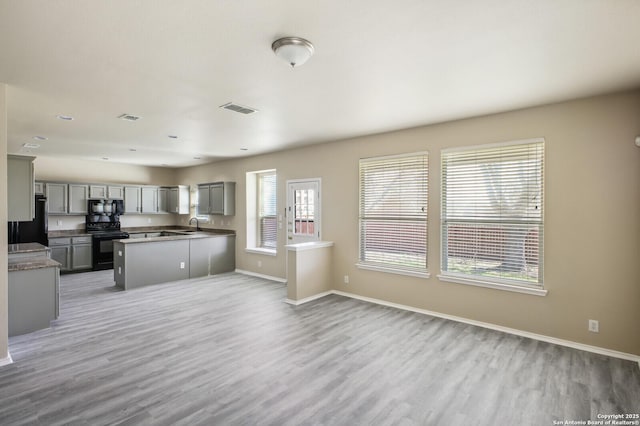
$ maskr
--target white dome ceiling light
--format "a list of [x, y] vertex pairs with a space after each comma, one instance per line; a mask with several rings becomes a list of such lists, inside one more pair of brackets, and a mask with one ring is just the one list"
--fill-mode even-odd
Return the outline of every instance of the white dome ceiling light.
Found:
[[284, 37], [273, 42], [272, 49], [276, 55], [284, 60], [293, 68], [294, 68], [303, 64], [311, 57], [314, 51], [314, 47], [312, 43], [305, 39], [298, 37]]

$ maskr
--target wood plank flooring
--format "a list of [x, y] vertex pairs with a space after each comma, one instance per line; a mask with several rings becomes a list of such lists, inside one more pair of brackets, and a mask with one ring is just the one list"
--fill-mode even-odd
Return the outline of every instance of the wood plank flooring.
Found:
[[595, 420], [598, 414], [640, 413], [640, 370], [637, 364], [440, 319], [332, 295], [298, 307], [283, 303], [287, 291], [282, 284], [232, 273], [205, 279], [164, 284], [123, 292], [113, 286], [111, 270], [62, 276], [61, 316], [53, 328], [9, 339], [14, 364], [0, 368], [0, 425], [78, 425], [389, 425], [552, 425], [554, 420]]

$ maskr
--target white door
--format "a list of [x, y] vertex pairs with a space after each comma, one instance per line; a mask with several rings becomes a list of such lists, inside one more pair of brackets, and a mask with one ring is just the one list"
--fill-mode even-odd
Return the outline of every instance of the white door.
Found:
[[321, 210], [320, 197], [321, 182], [319, 178], [314, 179], [296, 180], [287, 181], [287, 232], [288, 244], [295, 244], [305, 242], [320, 240], [321, 232], [321, 227], [320, 214]]

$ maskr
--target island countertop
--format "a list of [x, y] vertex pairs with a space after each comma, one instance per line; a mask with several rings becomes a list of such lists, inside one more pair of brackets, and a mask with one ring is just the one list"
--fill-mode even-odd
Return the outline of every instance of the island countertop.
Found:
[[52, 259], [47, 257], [42, 256], [40, 257], [23, 258], [11, 259], [8, 260], [8, 272], [12, 272], [29, 270], [45, 268], [55, 267], [59, 267], [62, 265], [60, 263]]
[[45, 251], [45, 252], [49, 250], [49, 248], [39, 243], [32, 242], [30, 243], [26, 243], [8, 244], [8, 254], [23, 253], [29, 253], [36, 252]]
[[125, 245], [138, 244], [166, 241], [200, 239], [207, 238], [230, 237], [235, 237], [235, 233], [229, 232], [213, 232], [199, 231], [186, 233], [180, 233], [180, 231], [171, 231], [167, 230], [164, 232], [175, 232], [174, 235], [163, 236], [134, 239], [127, 239], [115, 240]]

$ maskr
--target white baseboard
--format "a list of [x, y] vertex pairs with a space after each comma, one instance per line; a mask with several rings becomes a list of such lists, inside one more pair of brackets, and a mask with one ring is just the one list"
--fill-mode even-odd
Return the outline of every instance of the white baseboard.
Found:
[[287, 282], [286, 278], [283, 278], [266, 275], [244, 270], [239, 269], [235, 269], [235, 272], [238, 273], [246, 275], [251, 276], [257, 277], [265, 279], [282, 283], [287, 283]]
[[14, 363], [9, 352], [8, 354], [7, 352], [7, 357], [2, 359], [0, 359], [0, 367]]
[[318, 293], [318, 294], [310, 296], [306, 298], [300, 299], [299, 300], [285, 299], [285, 303], [287, 303], [296, 306], [304, 304], [323, 297], [333, 294], [333, 291], [328, 291], [326, 292]]
[[[637, 362], [640, 368], [640, 356], [632, 354], [561, 339], [511, 328], [484, 322], [472, 320], [460, 317], [422, 309], [373, 298], [366, 297], [351, 293], [336, 290], [332, 290], [329, 294], [334, 294], [386, 306], [432, 316], [481, 327], [511, 334], [536, 340], [568, 347], [598, 354]], [[322, 292], [322, 297], [327, 295]]]

